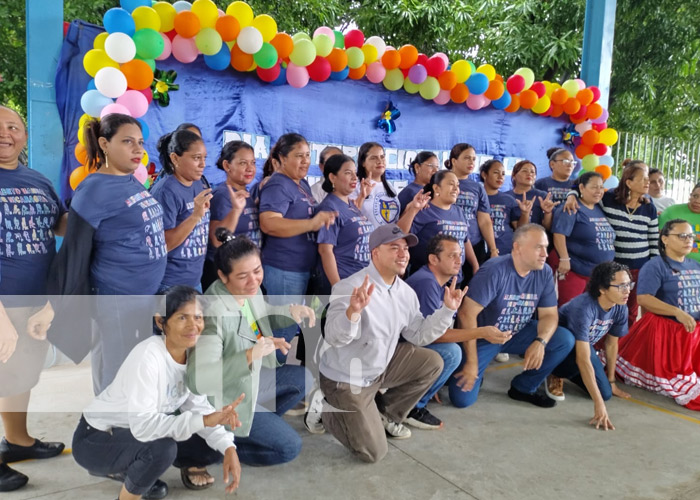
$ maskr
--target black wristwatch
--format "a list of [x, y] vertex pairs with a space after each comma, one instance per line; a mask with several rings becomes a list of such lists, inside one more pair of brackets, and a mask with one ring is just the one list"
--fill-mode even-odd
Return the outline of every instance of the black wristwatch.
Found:
[[547, 344], [547, 341], [544, 339], [540, 337], [536, 337], [533, 342], [539, 342], [544, 346], [548, 345]]

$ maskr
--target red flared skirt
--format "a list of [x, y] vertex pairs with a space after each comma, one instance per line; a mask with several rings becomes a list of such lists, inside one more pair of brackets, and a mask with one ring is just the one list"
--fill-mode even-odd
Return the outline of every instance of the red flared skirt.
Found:
[[672, 398], [679, 404], [700, 412], [700, 381], [698, 377], [700, 370], [700, 324], [689, 334], [679, 322], [647, 312], [639, 321], [635, 323], [628, 334], [620, 339], [616, 374], [628, 384], [640, 387]]

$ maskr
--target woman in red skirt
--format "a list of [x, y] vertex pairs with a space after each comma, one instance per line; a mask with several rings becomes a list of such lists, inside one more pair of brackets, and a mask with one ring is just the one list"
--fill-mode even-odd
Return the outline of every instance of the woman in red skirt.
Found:
[[639, 276], [638, 301], [646, 312], [640, 321], [634, 325], [627, 336], [621, 339], [616, 374], [628, 384], [644, 388], [673, 398], [677, 403], [690, 409], [700, 411], [700, 382], [697, 377], [700, 370], [700, 287], [700, 264], [687, 257], [692, 249], [695, 236], [692, 228], [685, 220], [675, 219], [666, 223], [661, 231], [659, 246], [660, 256], [654, 257], [641, 268]]

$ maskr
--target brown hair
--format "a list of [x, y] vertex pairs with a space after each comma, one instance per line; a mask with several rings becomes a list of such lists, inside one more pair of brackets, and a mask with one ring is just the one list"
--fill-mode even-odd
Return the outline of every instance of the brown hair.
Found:
[[514, 165], [512, 171], [511, 176], [511, 180], [513, 187], [516, 187], [515, 177], [519, 172], [525, 165], [530, 164], [534, 167], [535, 171], [535, 177], [537, 174], [537, 168], [535, 164], [531, 161], [526, 159], [518, 162]]
[[[646, 164], [640, 160], [632, 160], [627, 163], [622, 172], [621, 178], [617, 187], [614, 191], [615, 201], [620, 204], [624, 205], [628, 203], [631, 192], [626, 183], [629, 180], [634, 179], [638, 172], [646, 170]], [[643, 204], [651, 201], [644, 196], [641, 196], [638, 201]]]

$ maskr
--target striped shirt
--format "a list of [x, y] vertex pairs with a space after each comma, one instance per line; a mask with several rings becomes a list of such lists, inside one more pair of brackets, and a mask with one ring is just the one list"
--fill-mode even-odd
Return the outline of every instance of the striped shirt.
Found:
[[610, 224], [615, 231], [615, 260], [630, 267], [630, 269], [640, 269], [652, 256], [659, 255], [658, 248], [659, 233], [657, 211], [654, 203], [643, 203], [630, 214], [625, 204], [617, 203], [613, 189], [604, 194], [602, 201], [603, 210]]

